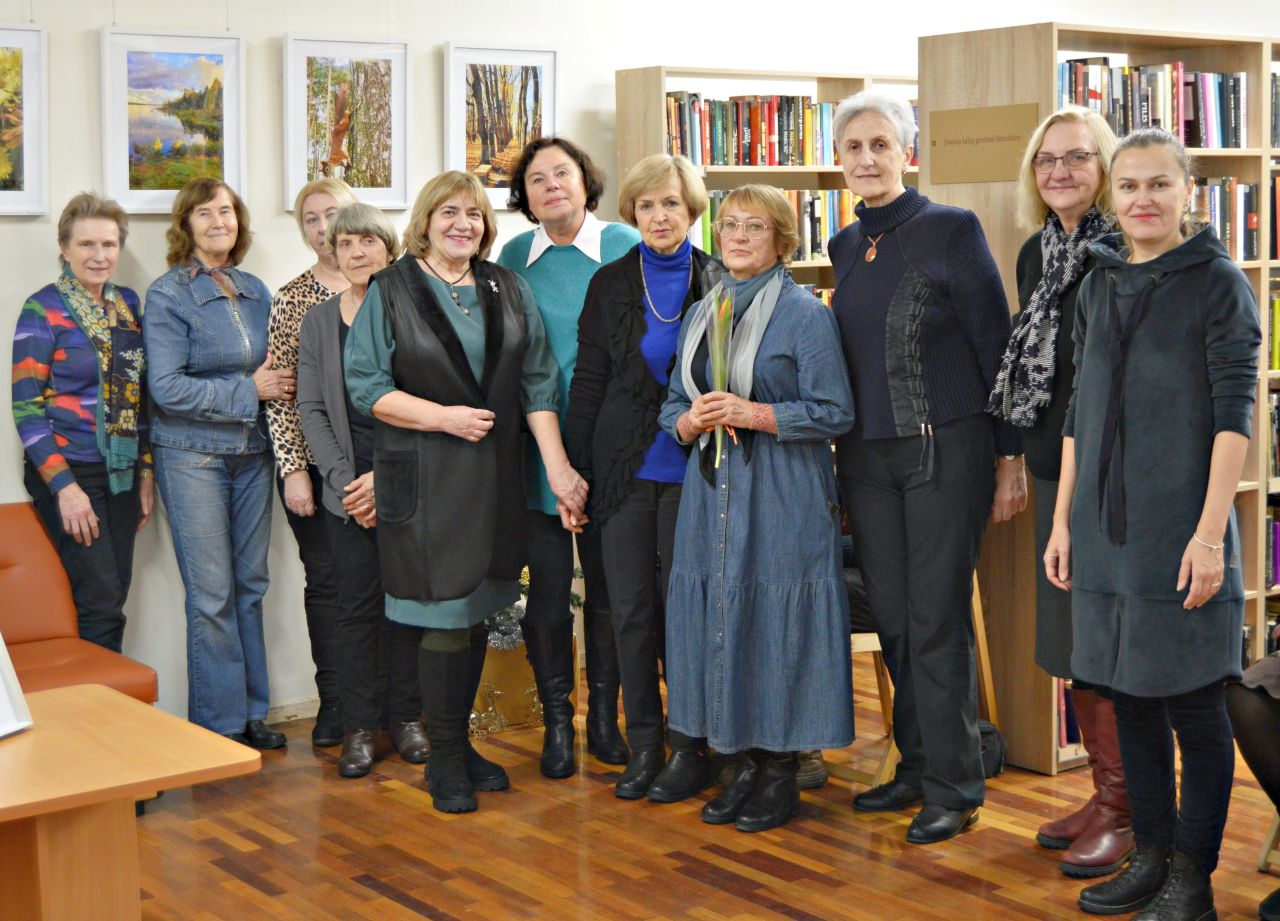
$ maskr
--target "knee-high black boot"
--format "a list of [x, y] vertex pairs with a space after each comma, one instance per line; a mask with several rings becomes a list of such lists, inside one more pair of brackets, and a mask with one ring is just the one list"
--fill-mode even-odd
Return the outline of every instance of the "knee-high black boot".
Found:
[[[483, 757], [473, 746], [468, 731], [465, 762], [468, 776], [475, 790], [481, 792], [499, 791], [509, 788], [509, 778], [502, 766]], [[474, 702], [480, 683], [488, 646], [488, 631], [482, 623], [472, 628], [469, 643], [469, 667], [470, 671], [469, 700]]]
[[575, 770], [573, 747], [574, 740], [573, 709], [570, 699], [574, 680], [574, 669], [571, 621], [566, 620], [552, 624], [522, 624], [528, 658], [533, 669], [539, 697], [543, 709], [544, 737], [540, 766], [541, 773], [546, 777], [559, 779], [571, 776]]
[[425, 771], [434, 807], [441, 812], [454, 813], [474, 811], [477, 807], [472, 785], [467, 772], [466, 761], [471, 705], [474, 698], [470, 677], [470, 654], [466, 648], [456, 651], [442, 651], [419, 648], [419, 679], [422, 690], [424, 714], [431, 755]]
[[618, 729], [618, 703], [620, 684], [619, 668], [610, 611], [608, 607], [584, 612], [584, 625], [588, 695], [588, 710], [586, 719], [587, 751], [606, 764], [626, 764], [631, 754]]

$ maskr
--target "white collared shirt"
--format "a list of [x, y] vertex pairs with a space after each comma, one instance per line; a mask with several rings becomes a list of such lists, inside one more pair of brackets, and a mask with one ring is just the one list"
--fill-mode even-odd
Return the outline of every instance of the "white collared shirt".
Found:
[[[599, 219], [591, 211], [586, 211], [584, 219], [572, 244], [585, 255], [597, 263], [601, 263], [601, 243], [602, 231], [608, 225]], [[546, 250], [555, 245], [543, 225], [539, 224], [535, 229], [528, 256], [526, 267], [532, 266]]]

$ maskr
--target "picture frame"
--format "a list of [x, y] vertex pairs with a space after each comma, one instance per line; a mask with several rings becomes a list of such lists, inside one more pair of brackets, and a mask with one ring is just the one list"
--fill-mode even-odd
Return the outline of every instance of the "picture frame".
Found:
[[402, 210], [408, 206], [407, 169], [408, 141], [408, 44], [402, 41], [346, 40], [290, 32], [284, 41], [284, 141], [285, 159], [284, 210], [292, 212], [297, 193], [306, 182], [328, 174], [346, 180], [361, 201], [386, 210]]
[[2, 636], [0, 636], [0, 738], [19, 732], [32, 726], [33, 720]]
[[[484, 48], [447, 43], [445, 57], [445, 98], [444, 167], [478, 174], [495, 209], [505, 209], [509, 192], [509, 172], [525, 143], [537, 137], [555, 135], [557, 123], [557, 51], [510, 48]], [[486, 127], [485, 113], [495, 109], [485, 102], [505, 92], [509, 104], [513, 97], [523, 99], [524, 105], [506, 106], [507, 123], [494, 127], [490, 118]]]
[[0, 215], [44, 215], [49, 211], [48, 152], [48, 127], [49, 123], [47, 33], [42, 26], [26, 25], [0, 25]]
[[102, 32], [102, 77], [103, 191], [131, 213], [169, 213], [177, 190], [192, 178], [217, 177], [243, 196], [245, 184], [244, 150], [245, 122], [244, 37], [234, 33], [199, 33], [105, 28]]

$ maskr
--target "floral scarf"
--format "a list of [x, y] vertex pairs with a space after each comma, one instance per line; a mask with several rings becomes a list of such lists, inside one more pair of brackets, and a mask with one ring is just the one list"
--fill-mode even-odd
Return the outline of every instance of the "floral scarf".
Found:
[[107, 468], [111, 493], [118, 494], [132, 489], [139, 453], [139, 430], [145, 363], [140, 322], [117, 289], [109, 283], [104, 288], [105, 309], [98, 304], [67, 266], [55, 285], [71, 316], [95, 348], [99, 366], [99, 388], [96, 412], [96, 439]]

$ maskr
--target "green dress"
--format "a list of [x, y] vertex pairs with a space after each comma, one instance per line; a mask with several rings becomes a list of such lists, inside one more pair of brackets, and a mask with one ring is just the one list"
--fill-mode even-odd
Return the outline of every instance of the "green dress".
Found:
[[[397, 389], [390, 373], [395, 344], [391, 327], [375, 280], [371, 285], [348, 334], [345, 357], [347, 387], [353, 404], [359, 411], [372, 416], [372, 407], [383, 395]], [[427, 602], [386, 596], [386, 616], [392, 620], [409, 625], [438, 629], [469, 628], [514, 603], [519, 597], [519, 582], [487, 579], [467, 597], [438, 602]], [[559, 372], [532, 294], [525, 280], [519, 280], [528, 333], [528, 344], [523, 363], [522, 404], [525, 413], [559, 410]], [[483, 374], [485, 341], [483, 309], [473, 286], [456, 287], [459, 303], [455, 308], [449, 286], [428, 275], [429, 282], [461, 342], [473, 372], [478, 380]]]

